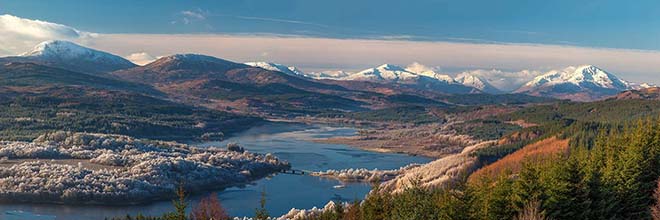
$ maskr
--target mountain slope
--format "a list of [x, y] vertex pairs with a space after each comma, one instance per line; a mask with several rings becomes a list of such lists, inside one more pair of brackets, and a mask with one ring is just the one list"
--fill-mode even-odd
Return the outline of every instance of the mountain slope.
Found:
[[265, 112], [283, 114], [287, 112], [296, 113], [306, 113], [324, 111], [330, 109], [339, 109], [346, 111], [361, 109], [362, 102], [352, 100], [338, 95], [354, 92], [337, 85], [325, 84], [314, 80], [287, 74], [280, 71], [274, 71], [259, 67], [254, 67], [204, 55], [184, 54], [170, 56], [161, 58], [147, 65], [114, 72], [111, 74], [124, 79], [151, 84], [173, 97], [198, 104], [203, 103], [213, 108], [232, 109], [237, 109], [242, 112], [261, 113]]
[[484, 92], [492, 94], [498, 94], [502, 93], [502, 91], [498, 89], [491, 84], [485, 79], [478, 76], [472, 75], [467, 73], [463, 73], [458, 75], [455, 79], [455, 81], [464, 85], [467, 86], [476, 88]]
[[63, 69], [32, 63], [25, 63], [14, 62], [0, 65], [0, 86], [5, 87], [38, 87], [61, 86], [74, 86], [88, 88], [94, 88], [121, 91], [126, 91], [142, 93], [153, 95], [161, 95], [161, 92], [154, 89], [151, 86], [132, 82], [81, 73], [71, 71]]
[[407, 66], [405, 70], [420, 75], [425, 76], [449, 83], [456, 83], [454, 79], [450, 76], [445, 74], [441, 74], [436, 72], [436, 69], [428, 67], [419, 63], [415, 62]]
[[405, 84], [420, 89], [424, 89], [444, 93], [452, 94], [456, 93], [459, 94], [474, 93], [479, 91], [474, 88], [465, 86], [454, 82], [454, 81], [450, 76], [447, 80], [442, 75], [427, 71], [423, 74], [412, 72], [401, 67], [389, 64], [385, 64], [374, 68], [367, 69], [354, 74], [348, 75], [340, 80], [363, 81], [381, 83]]
[[257, 118], [241, 116], [224, 112], [189, 106], [161, 99], [164, 94], [148, 85], [93, 75], [32, 63], [22, 63], [15, 62], [0, 65], [0, 140], [30, 140], [41, 134], [58, 130], [120, 134], [124, 134], [139, 137], [171, 140], [175, 139], [186, 140], [201, 138], [205, 133], [230, 132], [238, 131], [261, 120]]
[[300, 70], [295, 67], [289, 67], [281, 64], [265, 62], [248, 62], [244, 64], [255, 67], [257, 67], [268, 70], [281, 72], [289, 75], [296, 76], [306, 76], [306, 74]]
[[631, 88], [629, 83], [620, 79], [614, 75], [592, 65], [585, 65], [577, 67], [571, 67], [561, 70], [554, 70], [535, 78], [531, 81], [527, 83], [514, 92], [521, 93], [525, 93], [533, 95], [568, 99], [580, 101], [588, 101], [614, 95], [620, 92]]
[[9, 62], [15, 61], [32, 62], [85, 73], [105, 73], [122, 69], [135, 67], [136, 65], [129, 61], [121, 57], [105, 52], [96, 50], [78, 45], [72, 42], [55, 40], [43, 42], [35, 46], [33, 50], [19, 56], [3, 58]]
[[644, 88], [637, 90], [630, 90], [622, 92], [616, 95], [613, 99], [622, 100], [634, 99], [651, 100], [659, 100], [660, 102], [660, 87], [650, 87], [648, 88]]

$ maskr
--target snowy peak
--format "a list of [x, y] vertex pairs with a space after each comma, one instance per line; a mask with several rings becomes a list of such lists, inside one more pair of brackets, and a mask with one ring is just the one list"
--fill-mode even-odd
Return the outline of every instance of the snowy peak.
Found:
[[305, 76], [308, 77], [316, 79], [326, 79], [341, 80], [348, 76], [352, 74], [352, 73], [347, 72], [340, 70], [338, 71], [331, 71], [315, 72], [305, 73]]
[[74, 70], [89, 72], [105, 72], [134, 67], [136, 65], [129, 61], [119, 56], [85, 47], [79, 45], [68, 41], [53, 40], [43, 42], [35, 46], [32, 51], [25, 53], [19, 56], [27, 59], [39, 61]]
[[406, 70], [410, 72], [416, 73], [420, 75], [425, 76], [449, 83], [456, 83], [456, 82], [451, 76], [443, 74], [437, 73], [438, 69], [436, 68], [432, 68], [416, 62], [414, 62], [406, 67]]
[[406, 68], [390, 64], [384, 64], [377, 67], [364, 70], [354, 74], [349, 75], [340, 79], [341, 80], [367, 81], [371, 82], [405, 84], [420, 89], [429, 90], [446, 93], [468, 93], [479, 92], [477, 89], [465, 86], [454, 81], [450, 76], [439, 74], [429, 68], [419, 64], [415, 65], [414, 64]]
[[613, 95], [619, 92], [633, 88], [631, 84], [604, 70], [592, 65], [583, 65], [576, 67], [571, 66], [561, 70], [553, 70], [546, 73], [535, 78], [521, 87], [515, 92], [522, 92], [535, 95], [547, 96], [559, 98], [566, 98], [581, 101], [590, 101]]
[[389, 64], [384, 64], [374, 68], [370, 68], [348, 76], [344, 79], [348, 80], [365, 81], [388, 82], [402, 82], [418, 80], [420, 76], [414, 73], [408, 71], [401, 67], [395, 65]]
[[247, 62], [246, 65], [250, 66], [257, 67], [268, 70], [281, 72], [289, 75], [298, 76], [307, 76], [304, 72], [299, 69], [295, 67], [291, 67], [276, 63], [262, 62]]
[[484, 92], [493, 94], [500, 93], [501, 93], [501, 91], [492, 85], [485, 79], [481, 77], [474, 75], [470, 74], [466, 72], [467, 73], [462, 73], [458, 75], [457, 76], [454, 80], [457, 82], [470, 87], [476, 88]]
[[622, 91], [630, 88], [629, 83], [620, 79], [614, 75], [607, 72], [593, 65], [585, 65], [577, 67], [569, 67], [562, 70], [554, 70], [537, 77], [523, 86], [527, 88], [550, 86], [569, 83], [580, 87], [587, 86], [608, 89], [613, 89]]

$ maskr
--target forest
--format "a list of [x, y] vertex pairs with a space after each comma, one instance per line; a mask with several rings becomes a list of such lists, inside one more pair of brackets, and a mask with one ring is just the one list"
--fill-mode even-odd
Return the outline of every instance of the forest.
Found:
[[[571, 142], [568, 151], [547, 156], [525, 158], [519, 165], [517, 173], [507, 169], [487, 175], [470, 176], [466, 174], [461, 179], [437, 188], [423, 188], [416, 179], [411, 179], [408, 186], [402, 193], [392, 194], [380, 190], [377, 181], [373, 183], [373, 190], [364, 200], [344, 203], [337, 203], [316, 212], [310, 212], [297, 219], [316, 220], [383, 220], [422, 219], [455, 220], [482, 219], [493, 220], [506, 219], [529, 220], [560, 219], [660, 219], [660, 183], [658, 179], [660, 168], [660, 120], [656, 118], [647, 118], [615, 126], [600, 126], [590, 130], [581, 125], [575, 136], [591, 140]], [[183, 213], [172, 212], [161, 217], [129, 216], [114, 219], [227, 219], [231, 218], [223, 211], [217, 218], [210, 215], [200, 216], [193, 213], [187, 215], [183, 209]], [[252, 219], [269, 219], [264, 209], [257, 209]], [[192, 206], [198, 213], [200, 208], [209, 206], [204, 201]], [[181, 196], [181, 200], [175, 201], [175, 206], [185, 204], [185, 198]], [[222, 205], [218, 202], [214, 207], [222, 211]], [[262, 208], [267, 205], [262, 198]]]

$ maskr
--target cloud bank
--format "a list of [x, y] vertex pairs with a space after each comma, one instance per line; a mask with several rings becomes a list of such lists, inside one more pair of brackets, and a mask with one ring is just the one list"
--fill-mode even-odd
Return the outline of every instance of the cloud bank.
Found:
[[543, 72], [536, 70], [508, 71], [504, 71], [495, 69], [476, 69], [462, 72], [458, 75], [466, 74], [464, 75], [471, 75], [478, 76], [487, 80], [491, 84], [495, 87], [501, 90], [506, 92], [516, 90], [522, 85], [530, 81], [535, 77], [543, 74]]
[[[429, 42], [394, 40], [342, 39], [257, 35], [185, 34], [181, 35], [105, 34], [93, 40], [97, 48], [121, 54], [127, 54], [137, 48], [151, 54], [164, 55], [179, 53], [201, 53], [241, 62], [264, 60], [261, 54], [268, 54], [269, 61], [298, 67], [307, 72], [317, 72], [327, 70], [337, 70], [356, 71], [387, 63], [402, 65], [417, 62], [430, 66], [440, 66], [444, 70], [452, 70], [457, 73], [467, 70], [482, 69], [500, 69], [503, 73], [480, 73], [494, 77], [513, 77], [513, 80], [522, 80], [528, 75], [521, 70], [537, 70], [543, 72], [572, 65], [593, 64], [630, 81], [660, 83], [660, 52], [635, 50], [527, 44], [490, 44], [447, 42]], [[533, 75], [537, 71], [528, 71]]]
[[44, 21], [27, 19], [14, 16], [8, 14], [0, 15], [0, 56], [13, 55], [19, 54], [27, 51], [39, 43], [48, 40], [64, 40], [75, 41], [80, 43], [91, 39], [97, 36], [97, 34], [78, 30], [68, 26]]

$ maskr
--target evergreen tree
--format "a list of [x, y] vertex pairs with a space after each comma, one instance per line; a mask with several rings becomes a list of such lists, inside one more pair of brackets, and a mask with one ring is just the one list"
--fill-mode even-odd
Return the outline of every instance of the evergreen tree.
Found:
[[264, 187], [261, 193], [260, 203], [260, 207], [255, 210], [255, 220], [266, 220], [270, 217], [266, 208], [266, 191], [265, 187]]
[[513, 204], [517, 211], [521, 211], [526, 205], [533, 201], [542, 201], [546, 198], [544, 186], [541, 182], [541, 174], [539, 164], [534, 163], [525, 161], [527, 162], [523, 162], [522, 167], [513, 185], [513, 191], [512, 198]]
[[547, 198], [544, 203], [543, 207], [548, 217], [552, 219], [586, 219], [589, 213], [589, 209], [591, 201], [588, 192], [584, 183], [583, 173], [581, 171], [579, 162], [576, 155], [569, 157], [564, 163], [557, 163], [549, 169], [549, 176], [546, 187], [547, 191]]

